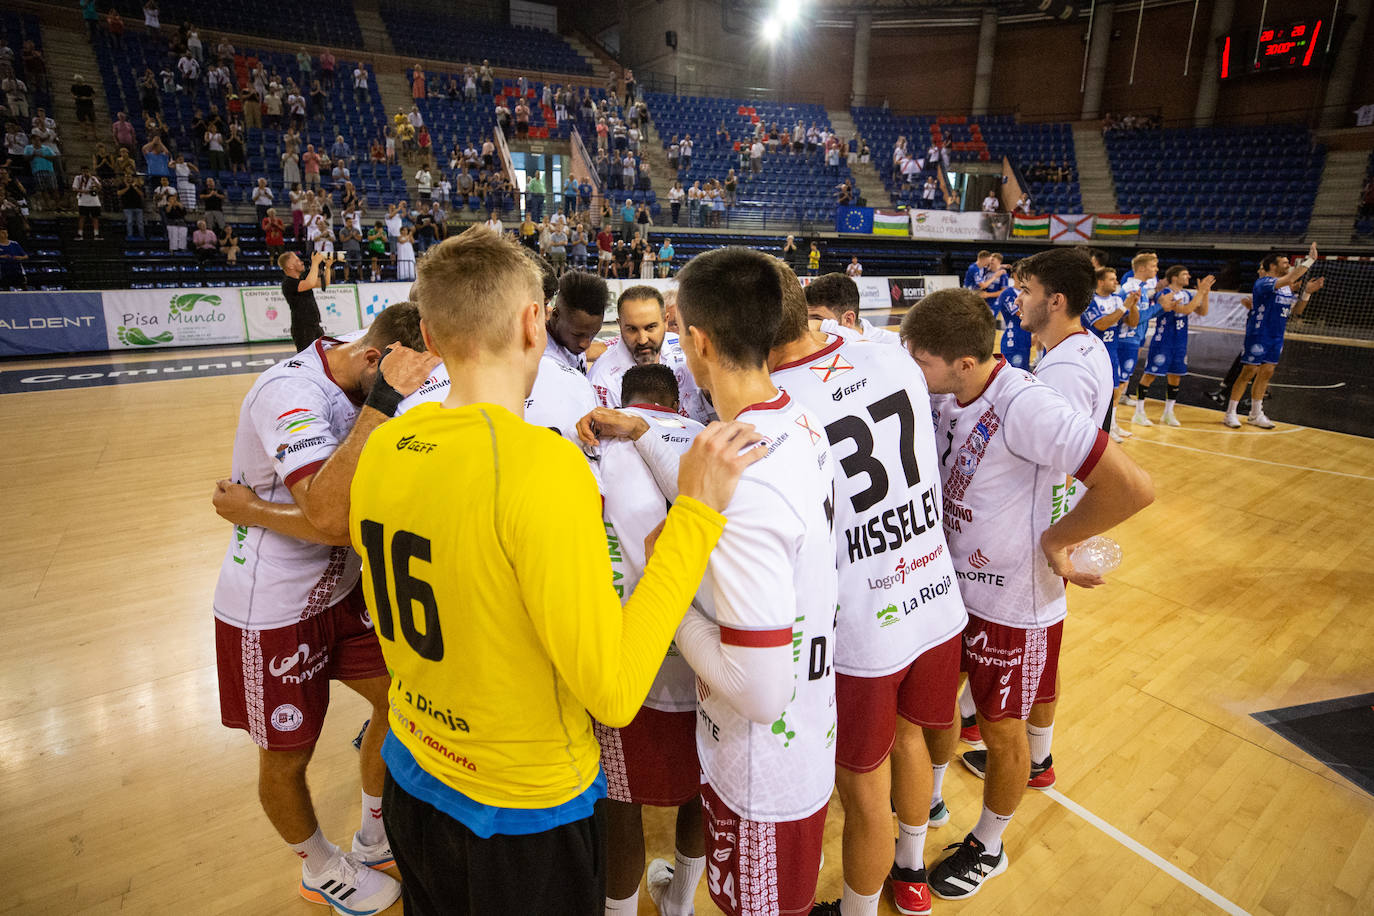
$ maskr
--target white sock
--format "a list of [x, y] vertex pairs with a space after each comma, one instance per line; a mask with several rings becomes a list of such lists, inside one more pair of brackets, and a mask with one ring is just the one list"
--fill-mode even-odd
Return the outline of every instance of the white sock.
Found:
[[942, 787], [945, 774], [949, 764], [936, 765], [932, 764], [932, 777], [933, 775], [931, 806], [932, 808], [942, 801]]
[[638, 913], [638, 902], [639, 892], [637, 888], [633, 895], [623, 900], [615, 900], [609, 897], [606, 898], [604, 911], [607, 916], [611, 914], [628, 914], [634, 916]]
[[978, 822], [972, 830], [972, 834], [985, 848], [990, 855], [1000, 851], [1002, 847], [1002, 835], [1012, 817], [1012, 814], [1003, 815], [992, 811], [984, 806]]
[[382, 800], [380, 796], [372, 796], [365, 792], [361, 792], [362, 804], [361, 826], [358, 834], [361, 842], [367, 845], [374, 845], [385, 840], [385, 830], [382, 815]]
[[1037, 765], [1042, 763], [1050, 756], [1051, 746], [1054, 724], [1043, 727], [1039, 727], [1027, 722], [1027, 729], [1032, 763]]
[[339, 854], [340, 850], [325, 838], [321, 830], [317, 827], [316, 833], [300, 844], [289, 844], [295, 853], [303, 860], [306, 871], [312, 875], [319, 874], [332, 859]]
[[1249, 415], [1252, 418], [1257, 417], [1263, 413], [1262, 406], [1262, 400], [1256, 400], [1252, 399], [1251, 407]]
[[923, 866], [923, 850], [929, 824], [922, 824], [918, 826], [907, 825], [898, 821], [898, 834], [895, 857], [895, 863], [898, 867], [914, 870], [920, 870]]
[[1235, 416], [1238, 410], [1239, 400], [1228, 400], [1227, 415], [1230, 416]]
[[1172, 414], [1174, 410], [1175, 401], [1170, 399], [1166, 399], [1164, 413], [1167, 414]]
[[881, 896], [881, 888], [877, 893], [870, 895], [860, 895], [846, 884], [844, 885], [840, 908], [841, 916], [877, 916], [879, 900]]
[[687, 916], [692, 912], [696, 889], [705, 870], [706, 859], [704, 855], [699, 857], [686, 857], [680, 852], [675, 852], [675, 863], [673, 875], [663, 899], [663, 908], [661, 916]]
[[976, 705], [972, 695], [970, 685], [966, 683], [959, 697], [959, 710], [961, 718], [965, 718], [974, 717], [976, 710]]

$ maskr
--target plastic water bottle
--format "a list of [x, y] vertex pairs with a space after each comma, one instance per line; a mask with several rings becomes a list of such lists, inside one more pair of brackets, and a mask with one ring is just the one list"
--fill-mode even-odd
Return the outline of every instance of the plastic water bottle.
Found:
[[1070, 559], [1075, 569], [1079, 571], [1104, 577], [1119, 567], [1122, 559], [1122, 550], [1119, 544], [1112, 539], [1102, 536], [1095, 536], [1083, 542], [1071, 552]]

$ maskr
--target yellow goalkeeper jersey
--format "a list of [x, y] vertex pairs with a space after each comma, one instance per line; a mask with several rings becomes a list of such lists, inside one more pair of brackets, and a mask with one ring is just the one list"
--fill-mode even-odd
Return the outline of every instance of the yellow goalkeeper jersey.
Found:
[[615, 591], [597, 487], [583, 455], [568, 441], [491, 403], [453, 409], [426, 403], [379, 427], [368, 438], [352, 485], [350, 532], [363, 560], [363, 586], [391, 677], [390, 730], [424, 771], [475, 802], [501, 808], [532, 809], [556, 807], [586, 791], [599, 773], [599, 753], [590, 717], [612, 726], [627, 725], [639, 710], [708, 561], [726, 519], [696, 500], [679, 497], [634, 595], [623, 609]]

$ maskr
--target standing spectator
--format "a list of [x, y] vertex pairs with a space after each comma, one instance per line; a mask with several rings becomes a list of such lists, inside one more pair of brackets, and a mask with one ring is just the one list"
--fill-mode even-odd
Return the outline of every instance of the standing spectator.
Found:
[[344, 258], [343, 262], [344, 272], [342, 282], [349, 282], [350, 277], [356, 275], [361, 281], [362, 271], [362, 237], [360, 231], [355, 226], [345, 226], [340, 233], [339, 248], [343, 253]]
[[548, 257], [557, 275], [561, 275], [567, 268], [567, 255], [568, 235], [560, 225], [552, 225], [548, 237]]
[[77, 237], [89, 239], [88, 226], [93, 232], [94, 240], [100, 240], [101, 181], [92, 174], [90, 165], [83, 165], [78, 176], [73, 179], [72, 188], [76, 193], [79, 217]]
[[521, 139], [527, 139], [529, 135], [531, 113], [527, 102], [523, 97], [518, 100], [514, 113], [517, 137]]
[[191, 177], [192, 173], [199, 173], [198, 167], [193, 163], [187, 162], [182, 154], [178, 153], [173, 161], [172, 169], [176, 179], [177, 192], [186, 210], [191, 211], [196, 209], [196, 187]]
[[294, 188], [299, 186], [301, 182], [300, 157], [294, 150], [289, 148], [281, 155], [281, 161], [284, 185]]
[[352, 73], [352, 82], [356, 103], [363, 106], [369, 102], [369, 73], [364, 63], [358, 62]]
[[24, 40], [22, 54], [23, 76], [33, 90], [45, 94], [49, 89], [46, 62], [42, 53], [32, 40]]
[[642, 241], [647, 243], [649, 236], [649, 228], [653, 223], [652, 216], [646, 204], [640, 204], [636, 216], [636, 221], [638, 229], [638, 238]]
[[175, 188], [169, 183], [170, 179], [163, 175], [153, 189], [153, 212], [155, 217], [162, 222], [164, 236], [167, 236], [168, 230], [167, 213], [171, 199], [176, 197]]
[[323, 122], [326, 117], [328, 105], [328, 97], [319, 80], [315, 80], [311, 82], [310, 99], [310, 112], [313, 119], [318, 122]]
[[725, 192], [725, 203], [727, 207], [733, 207], [737, 201], [738, 180], [734, 169], [729, 169], [726, 179], [724, 188]]
[[149, 179], [155, 182], [164, 177], [171, 178], [170, 155], [161, 138], [154, 135], [142, 148], [146, 173]]
[[764, 151], [764, 146], [760, 139], [756, 137], [750, 147], [750, 162], [751, 172], [756, 175], [760, 174], [762, 170], [762, 158]]
[[569, 246], [570, 268], [583, 271], [587, 270], [588, 248], [587, 250], [588, 234], [586, 228], [575, 223], [569, 233]]
[[136, 177], [125, 176], [121, 181], [119, 189], [120, 205], [124, 216], [126, 232], [126, 239], [145, 239], [144, 193], [141, 181]]
[[685, 196], [682, 186], [681, 181], [674, 181], [673, 186], [669, 191], [670, 211], [671, 224], [674, 226], [679, 226], [679, 218], [683, 200]]
[[341, 134], [337, 134], [334, 142], [329, 151], [332, 158], [342, 161], [345, 164], [349, 164], [353, 158], [351, 147]]
[[249, 129], [262, 128], [262, 107], [261, 96], [254, 85], [249, 83], [242, 86], [239, 93], [243, 111], [244, 125]]
[[214, 178], [207, 178], [201, 200], [202, 205], [205, 215], [205, 221], [210, 229], [215, 230], [222, 229], [226, 223], [223, 209], [226, 197], [223, 191], [218, 188]]
[[145, 28], [154, 33], [160, 32], [160, 9], [156, 0], [146, 0], [142, 8]]
[[30, 114], [28, 99], [29, 86], [19, 76], [17, 72], [11, 69], [0, 82], [0, 90], [3, 90], [8, 108], [11, 115], [15, 115], [26, 120]]
[[655, 272], [655, 253], [651, 245], [642, 239], [638, 239], [635, 244], [643, 243], [640, 255], [640, 280], [650, 280], [654, 278]]
[[174, 252], [187, 249], [187, 227], [186, 222], [187, 210], [179, 194], [173, 192], [165, 196], [164, 222], [169, 244], [169, 250]]
[[986, 197], [983, 199], [981, 207], [982, 212], [993, 213], [999, 212], [1001, 208], [1001, 203], [994, 189], [990, 189]]
[[400, 231], [396, 246], [396, 280], [401, 281], [413, 281], [415, 277], [415, 253], [413, 232], [410, 227], [403, 227]]
[[218, 238], [214, 232], [208, 228], [205, 220], [199, 220], [196, 229], [191, 238], [192, 250], [198, 266], [202, 269], [218, 255]]
[[87, 139], [94, 140], [96, 135], [94, 99], [94, 89], [81, 75], [75, 74], [70, 89], [74, 102], [77, 120], [79, 124], [85, 125], [84, 130]]
[[847, 277], [854, 279], [861, 277], [863, 273], [863, 267], [856, 255], [851, 257], [851, 261], [846, 267], [845, 273]]
[[535, 222], [542, 222], [544, 209], [545, 187], [537, 170], [530, 175], [526, 188], [527, 200], [527, 206]]
[[82, 16], [88, 30], [88, 37], [94, 47], [99, 31], [100, 15], [96, 6], [96, 0], [80, 0], [80, 4]]
[[262, 98], [263, 127], [268, 130], [275, 131], [281, 128], [283, 105], [280, 91], [270, 90]]
[[223, 135], [220, 129], [212, 124], [206, 130], [203, 139], [209, 158], [209, 168], [213, 171], [228, 171], [229, 163]]
[[931, 207], [935, 201], [938, 188], [936, 180], [934, 176], [927, 176], [921, 192], [921, 197], [927, 208]]
[[284, 242], [285, 228], [283, 221], [278, 217], [275, 208], [268, 207], [259, 223], [264, 234], [265, 244], [274, 263], [284, 251], [285, 246]]
[[225, 258], [229, 266], [237, 266], [237, 258], [240, 251], [239, 240], [236, 235], [233, 224], [226, 224], [219, 238], [219, 251]]
[[135, 149], [136, 139], [136, 134], [134, 126], [129, 120], [126, 112], [120, 110], [112, 123], [111, 130], [114, 141], [118, 146], [131, 151]]
[[497, 211], [491, 210], [489, 213], [489, 217], [484, 224], [487, 229], [494, 232], [498, 235], [504, 235], [504, 226], [498, 215]]
[[321, 189], [320, 166], [321, 159], [312, 144], [308, 144], [305, 152], [300, 158], [304, 173], [304, 185], [308, 190], [317, 191]]
[[288, 94], [285, 100], [286, 110], [289, 116], [289, 122], [293, 128], [300, 130], [304, 129], [306, 121], [306, 99], [294, 86]]
[[296, 63], [301, 76], [301, 81], [303, 85], [311, 80], [313, 65], [312, 56], [303, 48], [296, 53]]
[[177, 69], [180, 74], [187, 95], [194, 99], [202, 69], [200, 64], [189, 49], [183, 52], [177, 63]]
[[610, 276], [612, 264], [614, 240], [609, 227], [609, 221], [604, 219], [596, 236], [596, 242], [598, 261], [598, 274], [602, 277]]
[[674, 256], [674, 249], [670, 238], [665, 238], [663, 243], [658, 252], [657, 258], [658, 276], [661, 278], [667, 278], [671, 276], [672, 261]]
[[21, 243], [11, 238], [7, 226], [0, 225], [0, 289], [11, 290], [23, 290], [28, 287], [23, 262], [29, 258]]
[[620, 213], [622, 226], [621, 233], [621, 240], [627, 243], [633, 238], [636, 232], [636, 211], [631, 199], [627, 197], [624, 201]]
[[411, 78], [411, 83], [412, 99], [418, 101], [427, 98], [426, 75], [422, 65], [417, 62], [412, 69]]
[[818, 242], [811, 242], [808, 257], [807, 271], [809, 276], [814, 277], [819, 276], [820, 262], [820, 252]]
[[325, 85], [332, 87], [334, 84], [334, 78], [337, 61], [334, 55], [326, 48], [321, 53], [319, 57], [321, 79]]
[[367, 237], [366, 248], [371, 260], [370, 281], [375, 282], [381, 281], [382, 275], [379, 259], [387, 259], [387, 233], [382, 221], [378, 220], [369, 231]]
[[241, 171], [247, 171], [246, 154], [246, 145], [242, 126], [240, 122], [235, 121], [230, 124], [230, 131], [226, 144], [227, 153], [231, 173], [236, 174]]
[[419, 168], [415, 174], [415, 179], [417, 187], [419, 201], [423, 204], [429, 202], [431, 198], [433, 182], [432, 174], [426, 161], [422, 161]]
[[205, 61], [204, 48], [197, 29], [188, 23], [183, 23], [183, 28], [186, 32], [186, 47], [197, 63], [203, 68]]

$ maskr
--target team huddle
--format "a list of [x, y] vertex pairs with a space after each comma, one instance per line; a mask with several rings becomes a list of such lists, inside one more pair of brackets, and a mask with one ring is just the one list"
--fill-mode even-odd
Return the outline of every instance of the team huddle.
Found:
[[[674, 303], [650, 285], [626, 288], [616, 303], [617, 338], [596, 343], [610, 300], [604, 280], [576, 271], [556, 279], [517, 245], [479, 227], [436, 245], [420, 262], [410, 302], [390, 306], [365, 330], [342, 340], [322, 339], [261, 375], [243, 402], [230, 480], [220, 481], [214, 504], [235, 526], [214, 600], [223, 723], [248, 731], [260, 750], [260, 798], [272, 824], [302, 860], [301, 894], [345, 914], [377, 913], [403, 896], [407, 913], [637, 914], [641, 885], [663, 916], [691, 915], [700, 880], [725, 914], [875, 914], [886, 883], [902, 914], [931, 913], [933, 896], [962, 900], [1009, 866], [1005, 833], [1026, 788], [1053, 784], [1051, 749], [1067, 583], [1093, 588], [1102, 576], [1076, 566], [1071, 549], [1140, 511], [1154, 498], [1149, 478], [1108, 436], [1123, 365], [1112, 333], [1144, 326], [1144, 294], [1072, 249], [1054, 249], [972, 278], [968, 288], [934, 291], [906, 312], [898, 336], [861, 320], [854, 281], [834, 274], [803, 285], [784, 263], [757, 251], [729, 247], [699, 255], [679, 272]], [[347, 853], [322, 836], [304, 777], [323, 722], [331, 678], [362, 694], [374, 709], [360, 742], [363, 818]], [[974, 745], [962, 762], [984, 780], [983, 808], [937, 862], [925, 860], [927, 832], [951, 822], [942, 782], [962, 738]], [[816, 903], [825, 819], [834, 790], [844, 809], [841, 900]], [[646, 863], [642, 805], [676, 808], [675, 857]], [[1183, 321], [1207, 299], [1171, 270], [1164, 309]], [[1010, 322], [1045, 350], [1031, 373]], [[1176, 375], [1175, 353], [1162, 344], [1154, 372]], [[1008, 318], [999, 355], [994, 311]]]

